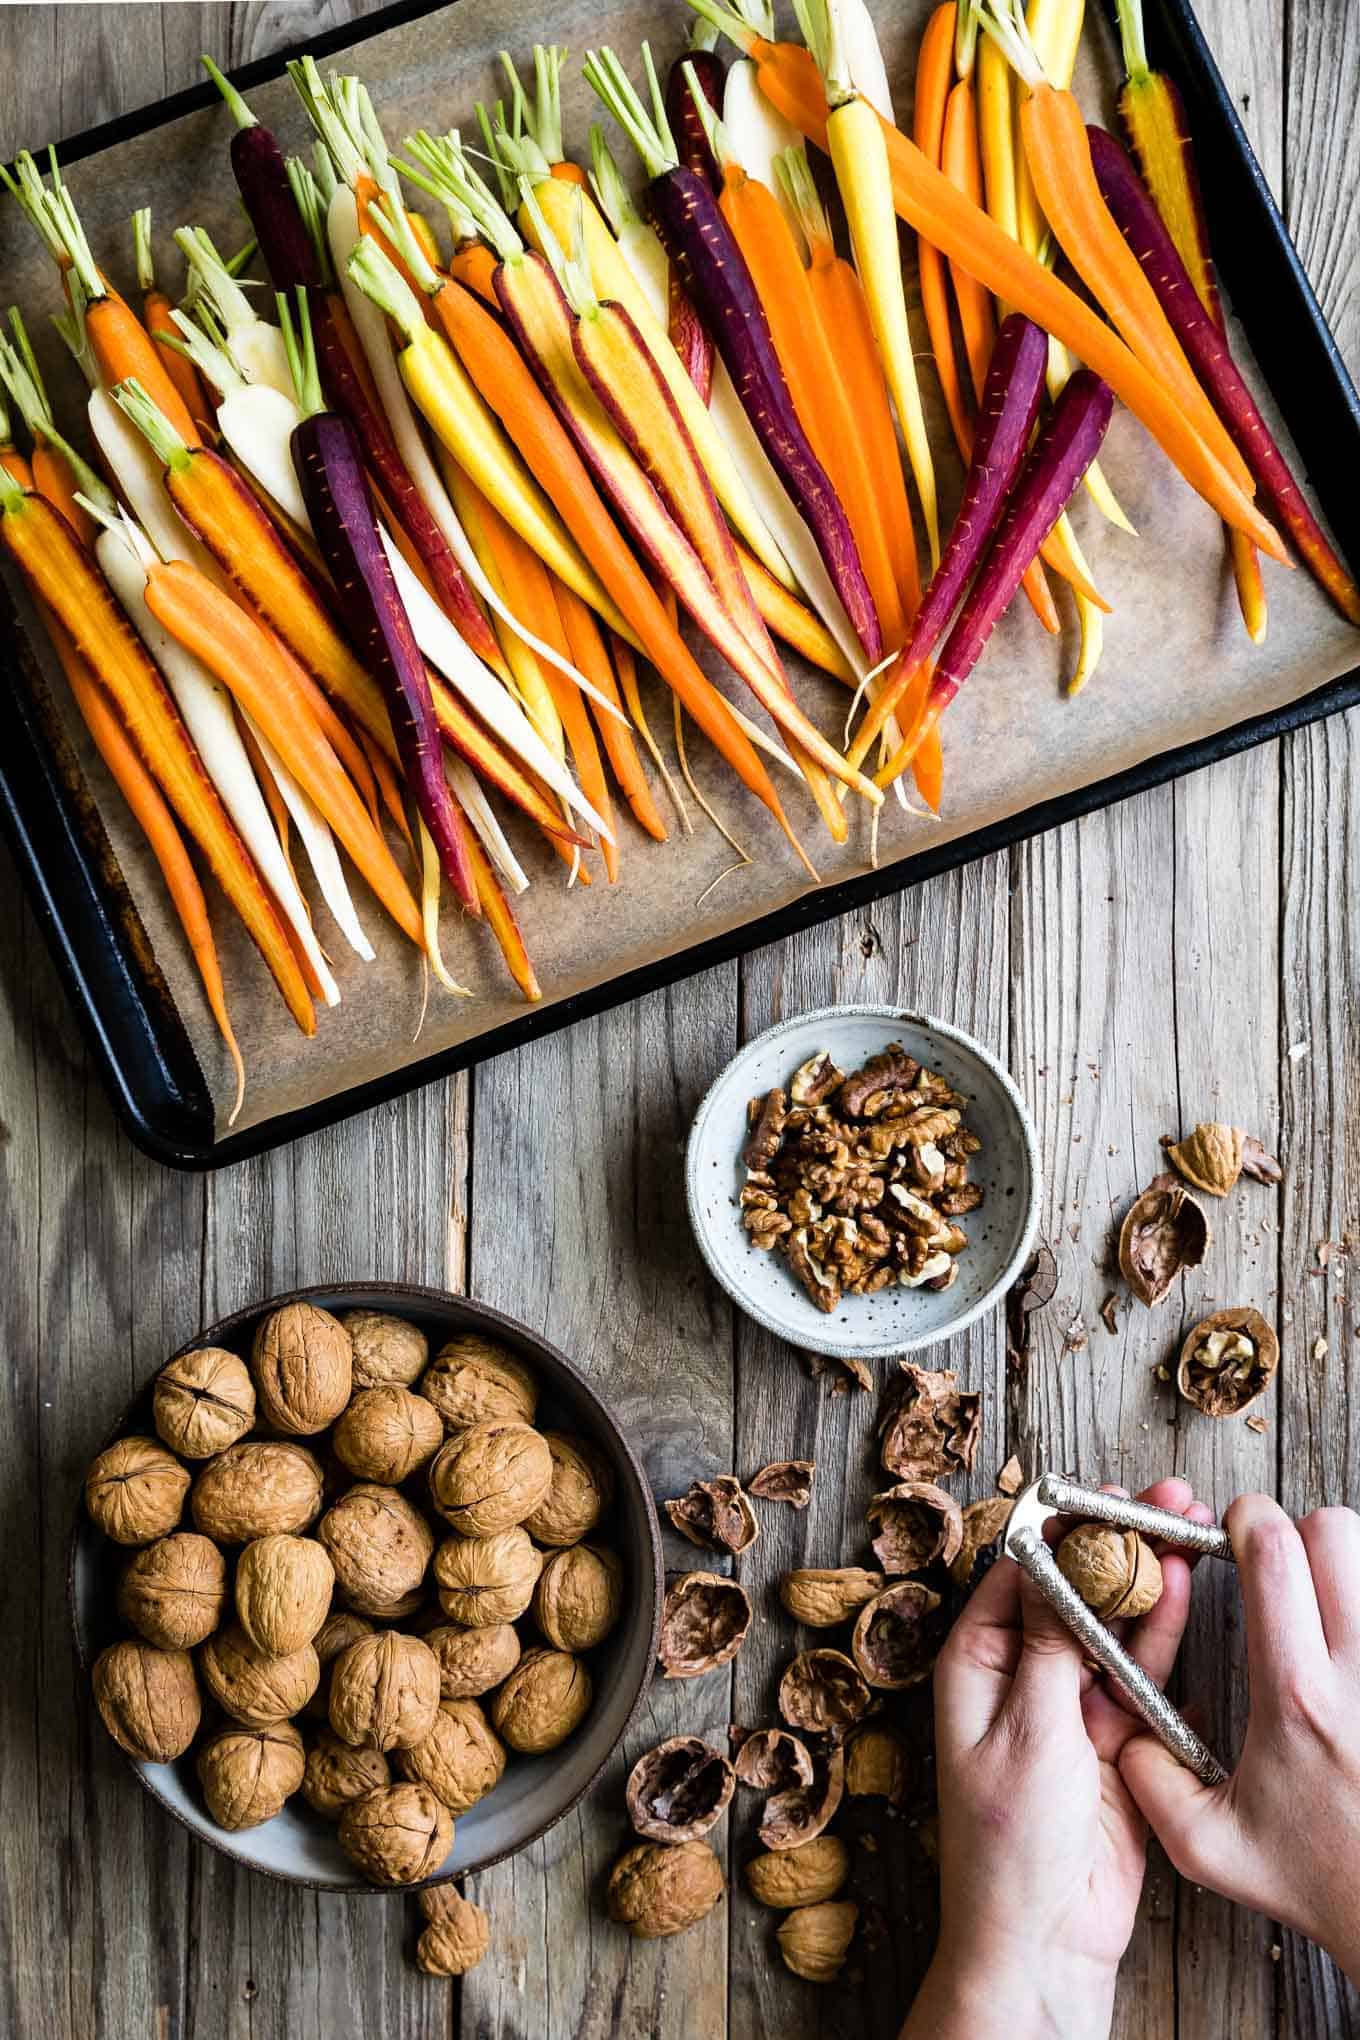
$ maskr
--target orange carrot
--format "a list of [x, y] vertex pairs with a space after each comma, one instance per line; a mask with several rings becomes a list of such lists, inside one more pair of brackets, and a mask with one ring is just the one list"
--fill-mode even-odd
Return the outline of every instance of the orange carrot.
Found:
[[[657, 841], [666, 841], [668, 832], [641, 766], [630, 727], [603, 713], [595, 718], [612, 771], [639, 825]], [[623, 704], [604, 638], [594, 614], [573, 591], [559, 583], [555, 590], [558, 610], [566, 633], [572, 663], [622, 710]]]
[[464, 830], [469, 858], [483, 915], [497, 940], [513, 977], [528, 1000], [534, 1003], [541, 998], [542, 993], [513, 910], [473, 829], [467, 825]]
[[497, 263], [494, 253], [485, 243], [478, 240], [467, 240], [461, 244], [453, 256], [447, 274], [470, 290], [494, 311], [500, 310], [493, 282]]
[[60, 449], [48, 441], [39, 440], [34, 443], [32, 458], [32, 484], [35, 491], [60, 512], [82, 544], [92, 546], [98, 528], [87, 511], [75, 500], [79, 483]]
[[[913, 128], [916, 144], [934, 168], [940, 167], [945, 120], [953, 72], [957, 8], [954, 0], [945, 0], [933, 10], [922, 37], [917, 64]], [[962, 453], [967, 430], [968, 413], [954, 347], [944, 257], [922, 236], [917, 244], [921, 298], [937, 372], [954, 436]]]
[[194, 363], [180, 350], [172, 315], [172, 300], [156, 283], [150, 236], [151, 210], [147, 206], [131, 214], [138, 285], [142, 292], [143, 321], [164, 369], [201, 432], [215, 434], [215, 414]]
[[[960, 78], [949, 94], [943, 126], [940, 162], [942, 172], [979, 210], [983, 204], [983, 188], [975, 103], [971, 78]], [[996, 334], [990, 294], [956, 262], [950, 268], [975, 398], [980, 399]]]

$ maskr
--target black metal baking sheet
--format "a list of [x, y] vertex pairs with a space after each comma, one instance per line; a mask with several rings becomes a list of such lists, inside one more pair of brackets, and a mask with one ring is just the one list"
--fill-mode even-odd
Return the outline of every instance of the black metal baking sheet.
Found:
[[[210, 1094], [42, 680], [21, 653], [13, 611], [0, 616], [0, 649], [7, 684], [0, 691], [0, 823], [115, 1109], [135, 1142], [156, 1160], [185, 1169], [214, 1169], [290, 1140], [442, 1076], [1055, 826], [1360, 702], [1360, 669], [1285, 707], [1160, 755], [942, 846], [807, 894], [781, 910], [512, 1022], [415, 1065], [216, 1141]], [[1150, 60], [1173, 77], [1188, 104], [1216, 261], [1262, 375], [1272, 389], [1311, 485], [1343, 554], [1360, 571], [1360, 402], [1188, 0], [1144, 0]], [[72, 162], [216, 102], [208, 83], [93, 128], [59, 146], [62, 162]], [[398, 0], [350, 26], [307, 40], [305, 47], [321, 58], [435, 10], [444, 0]], [[246, 88], [281, 75], [292, 50], [259, 61], [236, 75]]]

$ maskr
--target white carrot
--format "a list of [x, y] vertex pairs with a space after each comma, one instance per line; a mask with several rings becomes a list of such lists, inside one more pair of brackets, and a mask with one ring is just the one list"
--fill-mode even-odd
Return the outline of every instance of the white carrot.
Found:
[[260, 316], [242, 287], [234, 280], [207, 233], [200, 228], [181, 227], [173, 237], [189, 265], [193, 294], [206, 300], [224, 332], [230, 355], [250, 383], [267, 385], [285, 394], [291, 394], [291, 381], [286, 353], [280, 328]]

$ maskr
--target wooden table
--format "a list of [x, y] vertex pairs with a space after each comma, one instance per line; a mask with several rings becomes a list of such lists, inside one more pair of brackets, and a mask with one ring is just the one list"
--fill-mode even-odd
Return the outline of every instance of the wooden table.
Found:
[[[8, 863], [0, 871], [0, 1312], [7, 1403], [0, 1439], [5, 1555], [0, 1570], [0, 2029], [22, 2040], [434, 2040], [434, 2035], [529, 2040], [893, 2033], [932, 1945], [934, 1879], [917, 1831], [900, 1823], [856, 1873], [883, 1933], [850, 1987], [824, 1993], [787, 1977], [772, 1954], [771, 1922], [740, 1895], [674, 1942], [634, 1945], [602, 1918], [601, 1880], [624, 1835], [620, 1764], [605, 1787], [537, 1847], [478, 1881], [495, 1951], [461, 1993], [413, 1970], [414, 1907], [397, 1899], [340, 1902], [247, 1877], [195, 1845], [132, 1784], [74, 1678], [64, 1586], [66, 1539], [83, 1464], [135, 1383], [205, 1319], [292, 1284], [368, 1275], [448, 1283], [538, 1325], [606, 1385], [664, 1497], [697, 1475], [815, 1455], [820, 1475], [809, 1512], [772, 1511], [743, 1573], [762, 1603], [788, 1563], [835, 1563], [869, 1490], [866, 1398], [841, 1394], [729, 1309], [698, 1263], [679, 1193], [680, 1142], [703, 1086], [740, 1040], [780, 1015], [833, 1000], [895, 999], [955, 1018], [1007, 1057], [1039, 1124], [1048, 1177], [1045, 1225], [1062, 1273], [1023, 1370], [1007, 1370], [999, 1324], [985, 1323], [940, 1356], [986, 1393], [987, 1428], [974, 1485], [982, 1493], [1009, 1452], [1137, 1485], [1175, 1469], [1220, 1503], [1254, 1486], [1295, 1510], [1360, 1499], [1359, 1343], [1346, 1248], [1360, 1204], [1360, 716], [1335, 718], [533, 1046], [272, 1155], [205, 1179], [170, 1174], [140, 1157], [113, 1122]], [[1200, 0], [1200, 13], [1351, 365], [1360, 357], [1354, 109], [1360, 94], [1360, 15], [1344, 0]], [[0, 154], [75, 130], [191, 82], [201, 48], [234, 65], [364, 9], [364, 0], [317, 5], [25, 6], [0, 9]], [[1308, 1945], [1185, 1884], [1155, 1859], [1115, 2021], [1121, 2040], [1321, 2039], [1360, 2032], [1360, 2006]], [[1121, 1308], [1115, 1333], [1102, 1323], [1113, 1219], [1159, 1164], [1158, 1135], [1221, 1114], [1278, 1143], [1288, 1169], [1280, 1194], [1252, 1185], [1216, 1209], [1210, 1262], [1159, 1314]], [[1186, 1416], [1153, 1371], [1208, 1299], [1253, 1301], [1278, 1321], [1285, 1357], [1264, 1433]], [[733, 1679], [657, 1687], [627, 1757], [666, 1735], [763, 1720], [790, 1631], [773, 1618], [757, 1626]], [[1241, 1734], [1244, 1692], [1240, 1625], [1227, 1574], [1201, 1575], [1183, 1673], [1222, 1749]], [[750, 1843], [744, 1808], [725, 1839], [734, 1868]]]

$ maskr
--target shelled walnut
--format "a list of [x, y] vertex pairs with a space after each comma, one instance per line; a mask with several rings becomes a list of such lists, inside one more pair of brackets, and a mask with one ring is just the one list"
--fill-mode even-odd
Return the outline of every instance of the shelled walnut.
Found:
[[967, 1232], [952, 1221], [983, 1203], [982, 1187], [969, 1179], [969, 1164], [982, 1142], [962, 1121], [967, 1100], [895, 1044], [846, 1077], [822, 1051], [803, 1064], [788, 1085], [751, 1100], [742, 1158], [748, 1175], [739, 1197], [743, 1225], [756, 1248], [780, 1251], [812, 1302], [825, 1314], [836, 1310], [846, 1295], [870, 1294], [894, 1285], [947, 1289], [957, 1277], [956, 1256], [967, 1247]]

